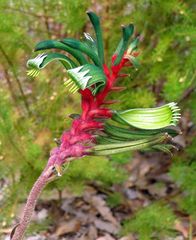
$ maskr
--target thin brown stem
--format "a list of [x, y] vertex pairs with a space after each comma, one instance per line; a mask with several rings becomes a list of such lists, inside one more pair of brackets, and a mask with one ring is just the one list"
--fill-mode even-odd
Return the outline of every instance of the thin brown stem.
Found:
[[30, 114], [29, 104], [28, 103], [25, 95], [20, 81], [18, 77], [13, 63], [5, 51], [2, 46], [0, 46], [0, 50], [2, 54], [6, 60], [12, 72], [18, 86], [21, 94], [22, 96], [23, 101], [27, 111], [30, 116]]
[[6, 9], [7, 11], [18, 12], [21, 14], [29, 15], [34, 17], [38, 18], [45, 17], [43, 15], [37, 14], [33, 12], [20, 9], [15, 8], [8, 6], [6, 6]]
[[9, 74], [7, 69], [3, 68], [5, 69], [3, 69], [6, 81], [10, 92], [10, 94], [15, 104], [16, 101], [17, 103], [17, 99], [13, 88]]
[[50, 29], [49, 20], [47, 8], [47, 4], [45, 0], [42, 0], [43, 5], [44, 17], [44, 21], [46, 28], [49, 39], [51, 36]]

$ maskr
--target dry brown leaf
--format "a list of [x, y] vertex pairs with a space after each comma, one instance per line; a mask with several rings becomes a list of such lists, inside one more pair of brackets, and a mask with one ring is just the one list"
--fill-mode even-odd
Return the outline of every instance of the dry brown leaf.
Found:
[[188, 238], [189, 233], [189, 229], [184, 226], [183, 223], [178, 220], [175, 222], [175, 229], [180, 232], [182, 233], [185, 238]]
[[154, 196], [157, 196], [162, 197], [166, 196], [167, 192], [167, 186], [163, 184], [162, 185], [158, 184], [152, 184], [147, 187], [147, 188], [150, 194]]
[[[92, 239], [87, 236], [83, 235], [80, 237], [76, 239], [79, 240], [91, 240], [96, 238], [92, 238]], [[75, 238], [74, 237], [74, 239], [75, 239]]]
[[138, 178], [142, 178], [143, 177], [149, 172], [152, 167], [150, 163], [148, 162], [150, 161], [142, 161], [139, 166], [139, 173]]
[[179, 135], [175, 137], [173, 141], [177, 144], [181, 146], [183, 148], [187, 147], [186, 146], [186, 140], [183, 135]]
[[111, 235], [107, 234], [103, 236], [96, 239], [97, 240], [115, 240]]
[[81, 221], [83, 225], [87, 223], [88, 223], [88, 222], [91, 217], [91, 215], [89, 214], [87, 214], [81, 211], [76, 211], [75, 213], [75, 217], [80, 221]]
[[125, 193], [127, 198], [131, 200], [134, 200], [142, 197], [141, 193], [137, 190], [133, 188], [128, 188], [124, 190]]
[[69, 233], [74, 232], [78, 232], [80, 228], [81, 224], [81, 222], [77, 220], [73, 219], [73, 220], [66, 222], [61, 223], [56, 230], [55, 234], [57, 235], [55, 236], [59, 236]]
[[119, 239], [120, 240], [135, 240], [135, 238], [131, 235], [127, 236], [125, 236]]
[[100, 230], [105, 231], [109, 233], [117, 234], [119, 230], [119, 229], [120, 228], [115, 225], [109, 222], [104, 221], [99, 219], [95, 219], [94, 223], [97, 229], [98, 228]]
[[89, 239], [96, 239], [98, 234], [97, 231], [98, 230], [94, 227], [96, 226], [90, 225], [88, 235]]
[[93, 206], [94, 207], [95, 207], [102, 217], [106, 220], [112, 223], [117, 226], [119, 226], [118, 222], [117, 221], [112, 214], [112, 213], [109, 207], [107, 206], [105, 201], [99, 196], [93, 196], [90, 201]]
[[[172, 238], [169, 240], [185, 240], [183, 236], [178, 236], [176, 238]], [[167, 239], [166, 238], [166, 240], [167, 240]]]

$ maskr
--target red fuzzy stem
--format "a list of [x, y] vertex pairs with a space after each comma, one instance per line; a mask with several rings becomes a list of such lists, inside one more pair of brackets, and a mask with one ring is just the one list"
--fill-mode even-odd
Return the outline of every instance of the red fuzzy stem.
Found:
[[34, 211], [37, 200], [41, 193], [44, 187], [47, 185], [49, 178], [51, 175], [53, 171], [52, 172], [52, 167], [49, 167], [44, 170], [38, 179], [35, 183], [31, 191], [27, 200], [27, 202], [23, 212], [23, 215], [18, 226], [14, 229], [14, 234], [12, 231], [12, 235], [11, 240], [21, 240], [23, 237], [24, 233], [30, 222]]
[[86, 122], [82, 124], [79, 128], [79, 129], [81, 132], [84, 131], [96, 129], [103, 129], [103, 123], [94, 121], [89, 121], [91, 122]]
[[110, 118], [112, 117], [112, 111], [108, 109], [95, 109], [97, 110], [92, 110], [89, 112], [89, 116], [92, 118], [98, 117], [99, 119], [99, 117]]

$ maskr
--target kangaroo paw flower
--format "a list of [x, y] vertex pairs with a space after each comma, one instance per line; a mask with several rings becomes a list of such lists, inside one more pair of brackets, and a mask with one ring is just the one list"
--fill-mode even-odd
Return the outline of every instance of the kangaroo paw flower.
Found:
[[173, 102], [156, 108], [149, 108], [143, 109], [141, 108], [131, 109], [123, 111], [115, 111], [112, 118], [113, 120], [125, 125], [129, 125], [140, 129], [157, 129], [164, 128], [170, 126], [175, 126], [179, 120], [180, 116], [179, 110], [180, 112], [180, 110], [176, 103]]

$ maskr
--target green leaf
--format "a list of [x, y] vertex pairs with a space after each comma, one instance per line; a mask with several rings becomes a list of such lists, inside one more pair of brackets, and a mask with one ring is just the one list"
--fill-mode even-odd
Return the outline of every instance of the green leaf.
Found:
[[177, 104], [172, 102], [172, 103], [167, 104], [160, 107], [154, 108], [148, 108], [144, 109], [140, 108], [132, 109], [124, 111], [118, 111], [114, 112], [112, 119], [123, 124], [128, 125], [134, 126], [134, 127], [142, 129], [158, 129], [167, 127], [171, 125], [175, 126], [178, 121], [180, 117], [179, 108], [175, 105]]
[[114, 65], [118, 65], [121, 61], [124, 54], [127, 49], [129, 40], [132, 35], [134, 31], [134, 27], [133, 24], [129, 24], [128, 26], [123, 26], [122, 28], [122, 32], [123, 36], [115, 52], [116, 55], [117, 53], [117, 57], [114, 63]]
[[62, 43], [74, 49], [76, 49], [82, 52], [83, 53], [84, 53], [93, 60], [94, 64], [100, 67], [102, 67], [102, 65], [96, 53], [96, 52], [93, 51], [92, 48], [91, 48], [84, 43], [82, 43], [82, 42], [75, 39], [70, 38], [66, 38], [66, 39], [61, 40]]
[[44, 50], [52, 49], [56, 49], [63, 50], [69, 53], [82, 65], [88, 63], [88, 62], [81, 52], [78, 51], [58, 41], [54, 40], [48, 40], [40, 42], [35, 46], [35, 51]]
[[[70, 79], [68, 82], [69, 85], [71, 81], [72, 82], [74, 83], [73, 89], [73, 91], [75, 91], [74, 89], [80, 89], [85, 90], [83, 89], [89, 88], [92, 92], [94, 96], [106, 83], [106, 78], [104, 73], [101, 68], [91, 64], [87, 64], [76, 68], [70, 69], [67, 72], [70, 77]], [[65, 84], [67, 85], [66, 81]]]
[[88, 12], [87, 13], [92, 24], [94, 28], [96, 36], [97, 41], [98, 55], [100, 60], [103, 65], [104, 63], [104, 50], [103, 41], [102, 32], [100, 24], [100, 20], [98, 16], [93, 12], [90, 11]]

